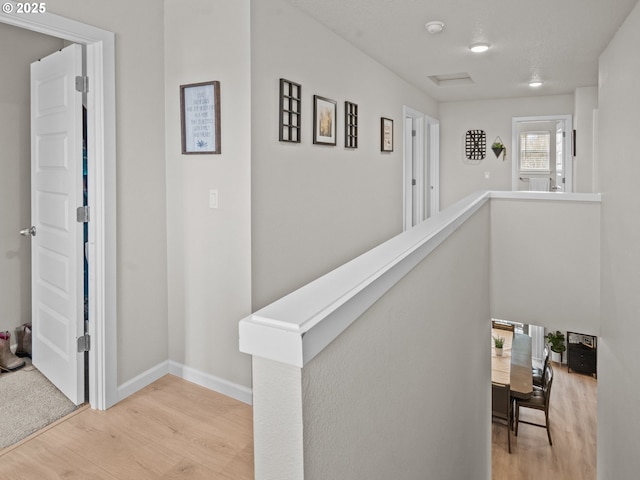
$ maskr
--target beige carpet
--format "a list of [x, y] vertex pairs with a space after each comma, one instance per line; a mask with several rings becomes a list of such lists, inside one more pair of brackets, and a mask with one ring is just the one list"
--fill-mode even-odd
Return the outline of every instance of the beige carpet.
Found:
[[23, 368], [14, 372], [0, 372], [0, 450], [16, 443], [24, 438], [75, 410], [76, 406], [69, 400], [32, 365], [29, 359], [25, 359], [27, 363]]

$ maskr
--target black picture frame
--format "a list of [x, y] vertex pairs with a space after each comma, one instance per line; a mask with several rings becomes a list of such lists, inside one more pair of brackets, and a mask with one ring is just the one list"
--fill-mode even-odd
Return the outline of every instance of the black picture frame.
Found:
[[356, 149], [358, 146], [358, 105], [349, 101], [345, 101], [344, 104], [345, 113], [344, 126], [344, 144], [345, 148]]
[[302, 88], [300, 84], [281, 78], [279, 82], [279, 141], [290, 143], [301, 143], [301, 120]]
[[314, 94], [313, 99], [314, 112], [313, 110], [313, 144], [336, 146], [337, 129], [336, 127], [337, 117], [337, 101], [320, 96]]
[[220, 92], [220, 81], [210, 81], [199, 83], [180, 85], [181, 141], [182, 154], [221, 154]]
[[381, 117], [381, 122], [380, 126], [381, 130], [380, 135], [381, 143], [380, 147], [382, 152], [393, 152], [394, 148], [394, 143], [393, 132], [394, 134], [393, 120], [385, 117]]

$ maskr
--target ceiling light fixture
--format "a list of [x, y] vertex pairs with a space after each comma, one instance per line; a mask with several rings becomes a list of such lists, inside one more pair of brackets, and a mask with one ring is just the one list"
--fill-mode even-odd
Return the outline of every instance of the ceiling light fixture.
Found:
[[444, 23], [440, 21], [431, 21], [427, 23], [426, 22], [425, 27], [428, 33], [433, 34], [437, 34], [441, 32], [444, 28]]
[[477, 43], [469, 46], [469, 48], [472, 52], [477, 53], [481, 53], [486, 51], [490, 48], [490, 44], [486, 43]]
[[528, 85], [533, 88], [535, 88], [540, 87], [543, 83], [542, 81], [538, 79], [533, 79], [535, 80], [531, 80]]

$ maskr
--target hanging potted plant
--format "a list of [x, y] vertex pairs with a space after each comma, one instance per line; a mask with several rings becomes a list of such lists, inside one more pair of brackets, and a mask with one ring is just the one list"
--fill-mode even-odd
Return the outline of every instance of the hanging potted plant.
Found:
[[492, 337], [494, 342], [495, 350], [497, 356], [502, 356], [503, 354], [503, 349], [505, 338], [500, 336], [494, 336]]
[[562, 354], [566, 349], [565, 340], [565, 336], [561, 331], [557, 331], [555, 332], [549, 332], [546, 337], [546, 339], [550, 346], [551, 354], [551, 360], [555, 362], [562, 363]]
[[497, 158], [499, 158], [502, 153], [506, 151], [506, 149], [504, 145], [501, 141], [500, 139], [495, 139], [497, 140], [493, 142], [491, 146], [492, 151], [493, 151]]

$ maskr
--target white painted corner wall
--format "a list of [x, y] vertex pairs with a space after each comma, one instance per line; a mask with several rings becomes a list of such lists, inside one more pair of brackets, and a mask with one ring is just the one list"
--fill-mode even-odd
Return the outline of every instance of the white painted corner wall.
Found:
[[640, 109], [640, 91], [636, 83], [640, 75], [640, 59], [637, 53], [637, 46], [640, 42], [640, 5], [636, 5], [600, 57], [598, 162], [600, 187], [602, 192], [601, 281], [601, 334], [598, 340], [598, 445], [597, 474], [599, 480], [635, 478], [640, 470], [640, 412], [637, 407], [640, 403], [640, 355], [636, 335], [639, 326], [640, 298], [638, 294], [640, 283], [640, 223], [640, 195], [636, 182], [640, 175], [640, 153], [637, 147], [640, 130], [638, 126], [638, 113]]
[[[165, 129], [167, 205], [169, 358], [185, 372], [201, 372], [247, 388], [251, 387], [251, 358], [238, 351], [237, 320], [251, 312], [251, 127], [250, 0], [165, 0], [164, 5], [164, 29]], [[221, 155], [185, 155], [181, 154], [180, 85], [213, 80], [220, 81], [221, 101]], [[218, 194], [218, 208], [209, 208], [209, 190], [216, 190]]]

